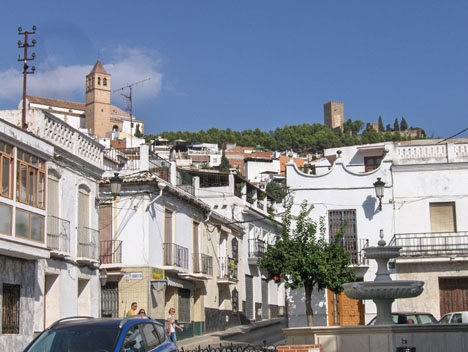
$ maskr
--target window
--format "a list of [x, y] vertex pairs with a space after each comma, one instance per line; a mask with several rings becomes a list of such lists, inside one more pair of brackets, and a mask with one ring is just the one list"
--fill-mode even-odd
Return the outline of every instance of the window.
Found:
[[0, 219], [3, 219], [0, 223], [0, 233], [4, 234], [11, 235], [12, 227], [12, 207], [7, 205], [3, 204], [0, 203]]
[[430, 214], [431, 228], [431, 232], [457, 232], [456, 226], [455, 203], [453, 202], [448, 202], [446, 203], [430, 203]]
[[136, 351], [144, 350], [143, 341], [143, 339], [138, 326], [133, 326], [135, 327], [130, 328], [126, 334], [126, 336], [123, 343], [123, 346], [125, 350]]
[[380, 166], [382, 159], [382, 157], [380, 156], [375, 156], [371, 157], [366, 157], [364, 158], [365, 172], [368, 172], [376, 169]]
[[13, 147], [10, 145], [0, 141], [0, 184], [1, 186], [0, 195], [11, 199], [12, 197], [11, 187], [12, 177], [12, 169], [13, 171], [12, 165], [14, 157], [13, 152]]
[[191, 322], [190, 307], [190, 291], [189, 289], [185, 289], [179, 288], [178, 291], [179, 298], [178, 307], [179, 312], [178, 313], [178, 321], [183, 322]]
[[350, 258], [351, 264], [358, 264], [358, 254], [356, 220], [356, 212], [353, 208], [348, 210], [333, 210], [329, 211], [328, 219], [329, 223], [329, 234], [330, 242], [335, 241], [337, 235], [341, 234], [342, 236], [341, 244], [345, 247], [347, 252], [350, 253]]
[[3, 290], [2, 294], [3, 298], [2, 303], [2, 334], [18, 334], [19, 332], [20, 294], [20, 285], [7, 284], [5, 282], [3, 285]]
[[16, 210], [15, 229], [15, 236], [42, 242], [44, 241], [44, 217], [40, 215], [25, 211], [17, 208]]
[[142, 324], [141, 323], [140, 328], [142, 334], [145, 338], [146, 344], [150, 350], [156, 347], [160, 344], [159, 337], [156, 331], [155, 330], [155, 326], [152, 325], [154, 324]]
[[234, 288], [231, 295], [232, 299], [232, 311], [234, 315], [237, 315], [239, 307], [239, 301], [238, 303], [239, 296], [238, 292], [236, 288]]
[[45, 162], [41, 159], [17, 148], [17, 181], [16, 197], [19, 202], [43, 209], [45, 209]]

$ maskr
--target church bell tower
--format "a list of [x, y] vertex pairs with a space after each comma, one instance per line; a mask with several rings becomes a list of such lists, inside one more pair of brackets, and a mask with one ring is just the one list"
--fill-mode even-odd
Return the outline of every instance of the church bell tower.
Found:
[[111, 93], [110, 75], [106, 71], [100, 61], [98, 60], [91, 71], [86, 77], [85, 126], [91, 134], [100, 137], [105, 137], [108, 132], [112, 131], [111, 116], [111, 107], [110, 103]]

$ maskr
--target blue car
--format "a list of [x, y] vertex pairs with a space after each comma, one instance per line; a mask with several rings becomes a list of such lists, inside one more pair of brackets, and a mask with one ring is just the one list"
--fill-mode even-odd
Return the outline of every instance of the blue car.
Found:
[[116, 318], [71, 317], [58, 320], [36, 337], [26, 348], [23, 352], [151, 352], [177, 352], [177, 347], [169, 338], [162, 324], [144, 315], [137, 315], [122, 319]]

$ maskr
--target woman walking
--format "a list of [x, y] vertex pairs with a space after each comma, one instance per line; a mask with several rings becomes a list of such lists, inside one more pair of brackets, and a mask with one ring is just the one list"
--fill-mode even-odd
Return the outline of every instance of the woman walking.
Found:
[[182, 327], [175, 323], [174, 315], [175, 313], [175, 309], [170, 307], [169, 311], [169, 315], [167, 318], [167, 331], [170, 338], [175, 345], [177, 341], [176, 334], [176, 329], [177, 327], [180, 331], [184, 331]]

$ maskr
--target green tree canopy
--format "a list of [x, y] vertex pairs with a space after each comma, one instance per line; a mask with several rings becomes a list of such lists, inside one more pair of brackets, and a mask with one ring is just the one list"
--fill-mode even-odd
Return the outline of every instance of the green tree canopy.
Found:
[[400, 129], [402, 131], [406, 131], [408, 129], [408, 125], [405, 118], [403, 117], [401, 118]]
[[223, 155], [222, 154], [221, 159], [219, 167], [219, 171], [224, 172], [229, 172], [231, 167], [232, 167], [229, 162], [229, 161], [225, 155], [224, 152]]
[[328, 288], [337, 294], [343, 291], [343, 283], [355, 281], [355, 270], [349, 266], [349, 254], [340, 243], [341, 235], [336, 236], [335, 242], [329, 243], [325, 237], [325, 226], [322, 218], [320, 222], [320, 233], [317, 235], [317, 223], [308, 217], [307, 202], [302, 202], [300, 213], [296, 220], [295, 227], [291, 226], [293, 217], [291, 213], [292, 204], [288, 205], [282, 217], [282, 223], [281, 236], [274, 245], [269, 246], [259, 265], [268, 271], [270, 278], [284, 277], [286, 288], [297, 289], [304, 288], [307, 320], [309, 326], [313, 326], [312, 292], [315, 286], [318, 290]]
[[381, 116], [379, 116], [378, 123], [378, 128], [379, 132], [383, 132], [385, 130], [384, 127], [383, 120]]

